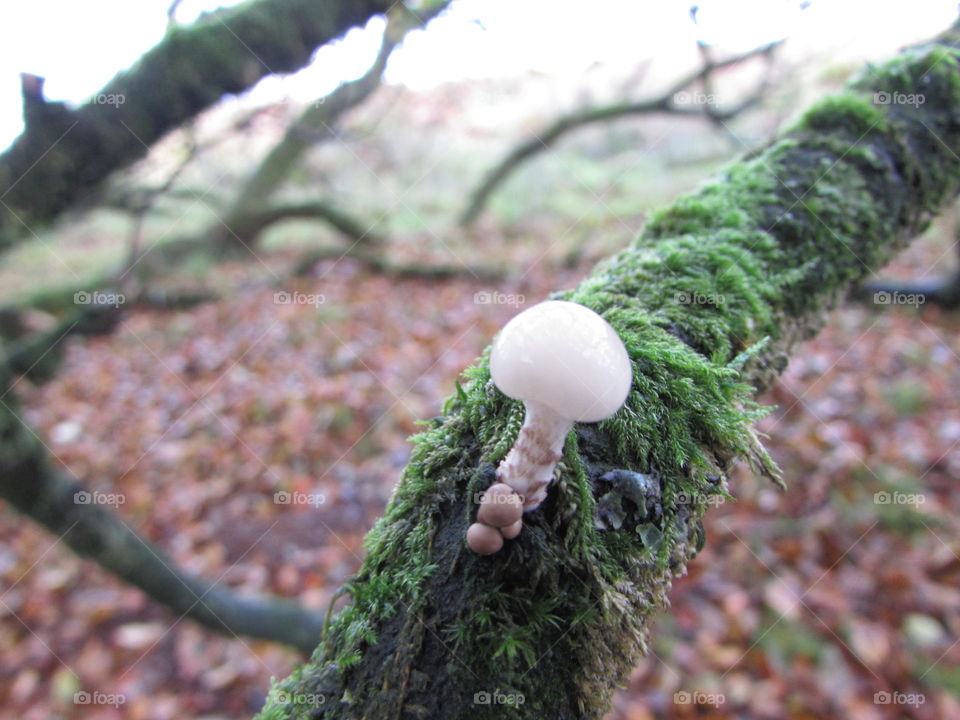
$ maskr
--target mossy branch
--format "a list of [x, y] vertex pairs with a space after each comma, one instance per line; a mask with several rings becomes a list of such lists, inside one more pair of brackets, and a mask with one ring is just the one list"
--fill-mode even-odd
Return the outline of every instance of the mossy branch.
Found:
[[[960, 70], [960, 53], [935, 45], [910, 50], [857, 76], [842, 94], [817, 104], [777, 140], [654, 217], [635, 243], [600, 265], [578, 288], [556, 296], [586, 304], [604, 316], [622, 336], [633, 363], [634, 386], [623, 410], [595, 426], [580, 426], [568, 440], [558, 476], [544, 505], [527, 516], [520, 537], [494, 556], [474, 556], [464, 546], [464, 534], [475, 513], [473, 493], [491, 484], [494, 467], [509, 449], [522, 419], [522, 408], [491, 385], [485, 358], [466, 372], [467, 384], [445, 405], [444, 418], [413, 439], [414, 454], [382, 518], [366, 538], [367, 558], [347, 587], [353, 602], [337, 615], [311, 661], [274, 686], [259, 719], [302, 718], [515, 718], [577, 720], [602, 717], [613, 693], [645, 651], [651, 615], [664, 605], [672, 577], [682, 572], [703, 541], [701, 520], [711, 497], [726, 492], [726, 470], [735, 458], [745, 458], [762, 473], [775, 473], [750, 426], [763, 411], [751, 398], [780, 374], [796, 344], [814, 333], [849, 290], [901, 250], [960, 189], [960, 184]], [[633, 473], [638, 487], [655, 490], [660, 500], [640, 507], [624, 500], [618, 530], [597, 521], [595, 509], [607, 497], [612, 469]], [[925, 96], [923, 104], [875, 103], [876, 93]]]
[[0, 160], [0, 250], [27, 234], [30, 228], [50, 220], [89, 193], [112, 172], [144, 156], [151, 145], [164, 134], [220, 100], [224, 94], [244, 91], [269, 74], [293, 72], [307, 65], [315, 49], [391, 6], [387, 0], [256, 0], [206, 14], [189, 27], [174, 27], [129, 70], [116, 75], [89, 103], [75, 110], [42, 100], [42, 79], [24, 79], [25, 130]]

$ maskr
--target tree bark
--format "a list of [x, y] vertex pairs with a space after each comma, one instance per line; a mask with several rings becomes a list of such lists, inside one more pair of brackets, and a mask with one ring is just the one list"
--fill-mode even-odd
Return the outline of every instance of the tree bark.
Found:
[[133, 68], [117, 75], [87, 104], [75, 110], [42, 100], [42, 83], [24, 78], [25, 130], [0, 160], [0, 250], [7, 247], [85, 196], [112, 172], [144, 156], [154, 141], [230, 93], [241, 93], [269, 74], [294, 72], [308, 64], [315, 49], [390, 7], [388, 0], [258, 0], [206, 14], [190, 27], [172, 27], [162, 41], [142, 57]]
[[732, 165], [717, 178], [654, 217], [634, 243], [602, 264], [574, 290], [556, 295], [594, 308], [618, 330], [633, 363], [634, 383], [624, 409], [597, 425], [579, 425], [568, 438], [558, 474], [542, 507], [527, 515], [521, 536], [495, 555], [480, 557], [465, 548], [464, 533], [475, 516], [475, 496], [492, 482], [494, 466], [508, 451], [522, 423], [523, 409], [492, 386], [485, 357], [465, 374], [469, 381], [445, 406], [444, 416], [414, 440], [414, 452], [384, 515], [367, 537], [368, 554], [357, 576], [345, 586], [353, 601], [336, 616], [312, 660], [275, 685], [259, 718], [443, 719], [514, 718], [573, 720], [600, 718], [645, 649], [651, 615], [665, 605], [672, 577], [681, 574], [704, 540], [701, 519], [712, 497], [726, 492], [726, 470], [735, 458], [744, 458], [765, 475], [777, 474], [750, 427], [762, 411], [751, 399], [782, 372], [794, 347], [820, 329], [827, 315], [870, 271], [886, 263], [927, 225], [934, 212], [958, 193], [960, 176], [960, 53], [943, 47], [960, 37], [954, 29], [940, 43], [906, 51], [885, 64], [866, 68], [841, 94], [818, 103], [770, 146]]

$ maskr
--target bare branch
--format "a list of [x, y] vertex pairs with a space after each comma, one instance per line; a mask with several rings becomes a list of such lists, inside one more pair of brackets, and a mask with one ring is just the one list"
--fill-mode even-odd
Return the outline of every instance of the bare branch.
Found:
[[143, 156], [158, 138], [216, 102], [225, 94], [245, 90], [267, 75], [298, 70], [310, 62], [314, 49], [389, 7], [388, 0], [258, 0], [206, 14], [189, 27], [175, 27], [131, 69], [117, 75], [87, 104], [73, 111], [60, 103], [45, 102], [35, 91], [25, 111], [27, 122], [23, 133], [0, 159], [0, 248], [8, 247], [26, 233], [26, 228], [48, 221], [95, 189], [111, 173]]
[[753, 57], [765, 56], [769, 59], [779, 42], [759, 47], [744, 53], [719, 61], [705, 61], [703, 67], [678, 81], [660, 96], [642, 101], [619, 103], [582, 110], [560, 117], [540, 132], [518, 145], [488, 172], [481, 184], [471, 193], [467, 206], [460, 216], [459, 223], [465, 226], [471, 224], [482, 211], [498, 186], [524, 162], [534, 155], [550, 147], [559, 139], [571, 131], [589, 125], [627, 116], [657, 113], [671, 113], [680, 115], [705, 116], [716, 122], [728, 120], [758, 103], [767, 83], [766, 77], [756, 92], [735, 107], [727, 110], [721, 110], [715, 107], [687, 107], [676, 104], [674, 97], [695, 83], [709, 79], [717, 70], [741, 63]]
[[309, 254], [298, 263], [293, 272], [294, 277], [307, 275], [317, 263], [327, 259], [335, 259], [350, 258], [358, 261], [374, 271], [394, 276], [433, 279], [443, 279], [455, 277], [462, 277], [494, 281], [504, 279], [505, 273], [502, 269], [472, 265], [437, 265], [413, 263], [402, 263], [391, 260], [380, 251], [359, 245], [355, 245], [344, 250], [333, 248], [314, 251]]
[[[272, 149], [244, 184], [213, 234], [217, 244], [231, 245], [241, 242], [248, 246], [256, 242], [257, 234], [267, 226], [260, 221], [272, 216], [267, 204], [296, 167], [303, 154], [316, 144], [335, 137], [338, 122], [346, 112], [362, 103], [380, 87], [383, 74], [390, 56], [410, 30], [423, 26], [449, 6], [449, 0], [441, 0], [427, 9], [416, 12], [399, 5], [389, 16], [377, 57], [365, 74], [358, 79], [342, 84], [329, 94], [313, 103], [287, 130], [284, 136]], [[318, 213], [314, 215], [328, 220], [340, 231], [357, 238], [367, 236], [365, 231], [358, 232], [353, 223], [344, 224], [335, 220], [335, 216]]]

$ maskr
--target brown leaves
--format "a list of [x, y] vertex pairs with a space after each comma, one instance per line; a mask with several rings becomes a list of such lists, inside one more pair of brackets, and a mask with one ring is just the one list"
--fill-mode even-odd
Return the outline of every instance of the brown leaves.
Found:
[[[274, 289], [266, 284], [186, 313], [132, 312], [113, 337], [71, 341], [58, 379], [40, 388], [19, 387], [29, 419], [64, 469], [90, 489], [122, 497], [116, 510], [131, 527], [158, 544], [186, 569], [244, 592], [270, 592], [325, 611], [334, 591], [359, 567], [363, 537], [380, 514], [409, 454], [408, 435], [419, 430], [416, 421], [437, 415], [459, 372], [468, 366], [517, 307], [475, 304], [473, 294], [486, 288], [464, 279], [435, 282], [390, 279], [368, 273], [349, 261], [327, 262], [289, 292], [325, 294], [323, 305], [274, 304]], [[161, 719], [202, 716], [250, 717], [259, 707], [271, 676], [286, 676], [297, 655], [269, 643], [218, 637], [145, 600], [142, 594], [57, 546], [54, 538], [5, 509], [0, 550], [0, 635], [0, 667], [13, 669], [0, 684], [0, 701], [12, 712], [32, 708], [48, 715], [67, 711], [72, 717]], [[77, 692], [123, 694], [123, 706], [73, 702]], [[531, 298], [547, 293], [546, 278], [541, 290], [523, 288]]]

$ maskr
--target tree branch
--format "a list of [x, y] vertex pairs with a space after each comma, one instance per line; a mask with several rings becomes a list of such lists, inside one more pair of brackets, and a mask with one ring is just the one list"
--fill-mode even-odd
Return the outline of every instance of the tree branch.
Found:
[[960, 309], [960, 232], [956, 228], [956, 208], [952, 208], [954, 232], [954, 249], [958, 266], [951, 274], [937, 278], [919, 278], [911, 280], [901, 280], [880, 278], [867, 283], [852, 293], [852, 298], [881, 307], [895, 306], [903, 304], [916, 305], [930, 303], [950, 311]]
[[[337, 123], [343, 114], [362, 103], [380, 87], [384, 70], [392, 53], [411, 29], [424, 26], [448, 6], [450, 0], [440, 0], [416, 12], [400, 5], [389, 16], [377, 58], [365, 74], [357, 79], [343, 84], [308, 108], [287, 130], [283, 138], [276, 144], [246, 181], [213, 234], [219, 245], [254, 244], [258, 235], [266, 226], [262, 221], [270, 218], [269, 201], [293, 170], [304, 153], [316, 144], [336, 136]], [[369, 233], [352, 220], [346, 221], [343, 213], [337, 213], [327, 204], [316, 203], [316, 207], [323, 210], [313, 215], [328, 220], [340, 231], [359, 240]]]
[[387, 0], [258, 0], [209, 13], [189, 27], [175, 27], [131, 69], [116, 76], [87, 104], [73, 111], [60, 103], [43, 102], [42, 95], [25, 104], [26, 128], [0, 160], [0, 249], [8, 247], [31, 227], [50, 220], [84, 196], [114, 171], [143, 156], [157, 139], [230, 93], [238, 93], [252, 86], [266, 75], [291, 72], [307, 65], [315, 49], [389, 7]]
[[385, 242], [384, 238], [372, 230], [372, 226], [368, 227], [364, 221], [323, 200], [315, 200], [299, 203], [291, 203], [267, 208], [257, 211], [248, 211], [238, 223], [230, 226], [233, 230], [232, 237], [249, 245], [254, 243], [260, 234], [273, 224], [290, 219], [318, 219], [323, 220], [349, 240], [366, 245], [379, 245]]
[[438, 265], [423, 263], [403, 263], [392, 260], [379, 250], [355, 245], [345, 249], [334, 248], [312, 251], [299, 262], [291, 274], [295, 277], [308, 275], [315, 265], [323, 260], [349, 258], [358, 261], [375, 272], [401, 277], [410, 277], [426, 279], [445, 279], [455, 277], [463, 277], [493, 281], [502, 280], [506, 273], [499, 268], [471, 265]]
[[715, 122], [728, 120], [758, 103], [766, 86], [766, 80], [761, 84], [760, 89], [734, 108], [723, 110], [710, 105], [689, 107], [675, 103], [675, 96], [693, 84], [708, 79], [717, 70], [741, 63], [750, 58], [763, 55], [770, 59], [780, 41], [722, 60], [705, 62], [701, 68], [678, 81], [660, 96], [642, 101], [618, 103], [585, 109], [560, 117], [540, 132], [515, 147], [496, 165], [489, 171], [482, 182], [469, 196], [469, 202], [459, 218], [460, 225], [469, 225], [478, 217], [499, 185], [522, 164], [529, 158], [550, 147], [566, 134], [578, 128], [626, 116], [659, 113], [669, 113], [681, 115], [706, 116]]

